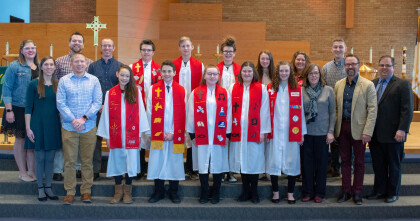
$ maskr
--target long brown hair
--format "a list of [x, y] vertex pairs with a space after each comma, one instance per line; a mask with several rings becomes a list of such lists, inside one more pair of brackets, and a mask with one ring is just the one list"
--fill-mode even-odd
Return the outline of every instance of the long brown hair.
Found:
[[326, 83], [323, 71], [322, 70], [318, 64], [312, 63], [306, 68], [305, 69], [303, 73], [304, 81], [303, 79], [302, 85], [303, 87], [307, 87], [310, 86], [310, 81], [309, 83], [308, 77], [309, 73], [316, 67], [318, 68], [320, 76], [319, 79], [320, 84], [323, 88], [326, 84]]
[[[35, 46], [36, 46], [35, 42], [32, 40], [23, 40], [20, 45], [18, 61], [21, 65], [26, 64], [26, 60], [23, 54], [22, 55], [22, 50], [25, 45], [25, 44], [29, 43], [33, 43], [34, 45]], [[38, 54], [36, 51], [36, 54], [34, 58], [34, 61], [33, 61], [36, 66], [38, 66], [39, 63], [38, 58]]]
[[129, 71], [130, 75], [130, 77], [129, 81], [125, 86], [125, 99], [128, 103], [132, 104], [136, 104], [137, 103], [138, 93], [138, 89], [136, 86], [132, 70], [128, 65], [122, 64], [119, 69], [118, 72], [119, 73], [122, 69], [126, 69]]
[[[295, 63], [296, 57], [299, 55], [303, 55], [305, 59], [305, 66], [304, 70], [308, 67], [311, 62], [309, 56], [303, 51], [298, 51], [294, 53], [293, 57], [291, 62], [293, 71], [294, 74], [298, 74], [297, 69]], [[299, 78], [303, 78], [303, 76], [298, 76]]]
[[263, 77], [263, 69], [264, 69], [260, 63], [260, 58], [262, 54], [267, 54], [269, 58], [270, 62], [270, 64], [268, 68], [268, 75], [271, 81], [273, 77], [274, 68], [274, 64], [273, 57], [271, 52], [267, 50], [264, 50], [260, 52], [258, 56], [257, 66], [256, 68], [259, 75], [259, 78], [262, 79]]
[[294, 76], [294, 71], [293, 71], [291, 63], [290, 63], [287, 61], [281, 61], [277, 64], [276, 69], [273, 75], [272, 82], [272, 89], [277, 92], [280, 84], [281, 82], [279, 71], [280, 71], [280, 66], [285, 65], [287, 65], [288, 66], [290, 70], [290, 74], [288, 79], [288, 83], [289, 87], [293, 89], [297, 88], [298, 85], [296, 80]]
[[250, 67], [252, 69], [253, 73], [253, 78], [251, 83], [257, 82], [259, 81], [259, 77], [257, 72], [253, 63], [249, 61], [245, 61], [241, 66], [241, 68], [237, 78], [238, 78], [238, 82], [241, 84], [243, 84], [243, 79], [241, 74], [244, 67]]
[[[56, 63], [53, 57], [49, 56], [45, 56], [47, 57], [42, 58], [39, 68], [39, 77], [38, 81], [37, 90], [40, 99], [43, 98], [45, 98], [45, 83], [44, 74], [42, 68], [43, 65], [46, 61], [51, 59], [53, 62], [55, 67], [56, 65]], [[55, 70], [51, 78], [52, 86], [53, 84], [53, 90], [55, 94], [57, 91], [58, 84], [58, 80], [56, 76], [56, 70]]]
[[[217, 71], [219, 75], [220, 73], [220, 71], [218, 67], [212, 64], [209, 64], [205, 69], [203, 74], [202, 77], [200, 84], [201, 85], [205, 85], [206, 83], [205, 77], [204, 79], [206, 73], [209, 68], [215, 68]], [[220, 79], [215, 83], [218, 85], [220, 85]]]

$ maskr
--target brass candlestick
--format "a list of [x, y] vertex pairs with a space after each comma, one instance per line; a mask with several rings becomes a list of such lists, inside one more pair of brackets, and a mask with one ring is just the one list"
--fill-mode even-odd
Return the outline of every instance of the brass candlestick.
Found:
[[221, 57], [221, 54], [217, 53], [213, 55], [216, 57], [216, 64], [219, 64], [219, 57]]
[[200, 59], [202, 55], [201, 53], [198, 53], [194, 54], [196, 58], [196, 59], [200, 60]]

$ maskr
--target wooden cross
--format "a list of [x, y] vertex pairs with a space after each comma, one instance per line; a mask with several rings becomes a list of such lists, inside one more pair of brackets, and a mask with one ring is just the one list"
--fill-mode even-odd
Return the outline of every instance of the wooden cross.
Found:
[[87, 30], [89, 28], [93, 30], [94, 32], [94, 37], [95, 55], [95, 60], [97, 60], [97, 56], [98, 38], [98, 33], [100, 30], [101, 29], [106, 29], [106, 24], [101, 24], [99, 21], [99, 16], [94, 16], [94, 21], [91, 23], [87, 23], [86, 26]]

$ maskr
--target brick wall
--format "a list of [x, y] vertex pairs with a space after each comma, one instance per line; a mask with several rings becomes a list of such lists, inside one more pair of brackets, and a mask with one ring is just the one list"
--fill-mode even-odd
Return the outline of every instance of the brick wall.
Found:
[[375, 64], [381, 55], [390, 54], [391, 45], [395, 47], [396, 73], [401, 73], [402, 55], [402, 47], [407, 46], [407, 75], [411, 77], [413, 62], [415, 40], [417, 28], [417, 9], [420, 5], [419, 0], [406, 0], [402, 2], [390, 0], [355, 1], [354, 28], [350, 29], [345, 29], [345, 0], [306, 0], [302, 1], [288, 0], [267, 0], [263, 1], [239, 0], [183, 0], [179, 2], [206, 3], [222, 3], [223, 21], [254, 21], [266, 21], [266, 40], [295, 41], [309, 41], [311, 45], [311, 60], [332, 60], [330, 49], [332, 40], [336, 37], [341, 37], [345, 39], [350, 53], [350, 47], [354, 47], [354, 53], [364, 62], [369, 62], [369, 47], [373, 46], [373, 61]]
[[73, 0], [69, 1], [43, 0], [38, 0], [34, 1], [31, 1], [30, 7], [31, 13], [30, 18], [32, 23], [88, 23], [92, 22], [93, 18], [96, 14], [96, 0]]

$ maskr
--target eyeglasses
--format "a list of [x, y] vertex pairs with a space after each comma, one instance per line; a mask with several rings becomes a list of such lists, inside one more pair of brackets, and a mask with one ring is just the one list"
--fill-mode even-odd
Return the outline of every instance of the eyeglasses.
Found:
[[219, 73], [205, 73], [210, 76], [215, 76], [219, 75]]
[[235, 52], [233, 51], [223, 51], [223, 53], [228, 54], [233, 54]]
[[393, 66], [394, 65], [386, 64], [379, 64], [378, 66], [383, 68], [387, 67], [385, 68], [389, 68]]
[[142, 52], [152, 52], [154, 50], [150, 49], [141, 49]]
[[31, 50], [29, 49], [35, 50], [36, 48], [36, 46], [30, 47], [27, 46], [22, 48], [25, 50]]
[[344, 65], [348, 67], [351, 66], [355, 66], [359, 64], [360, 63], [347, 63]]

